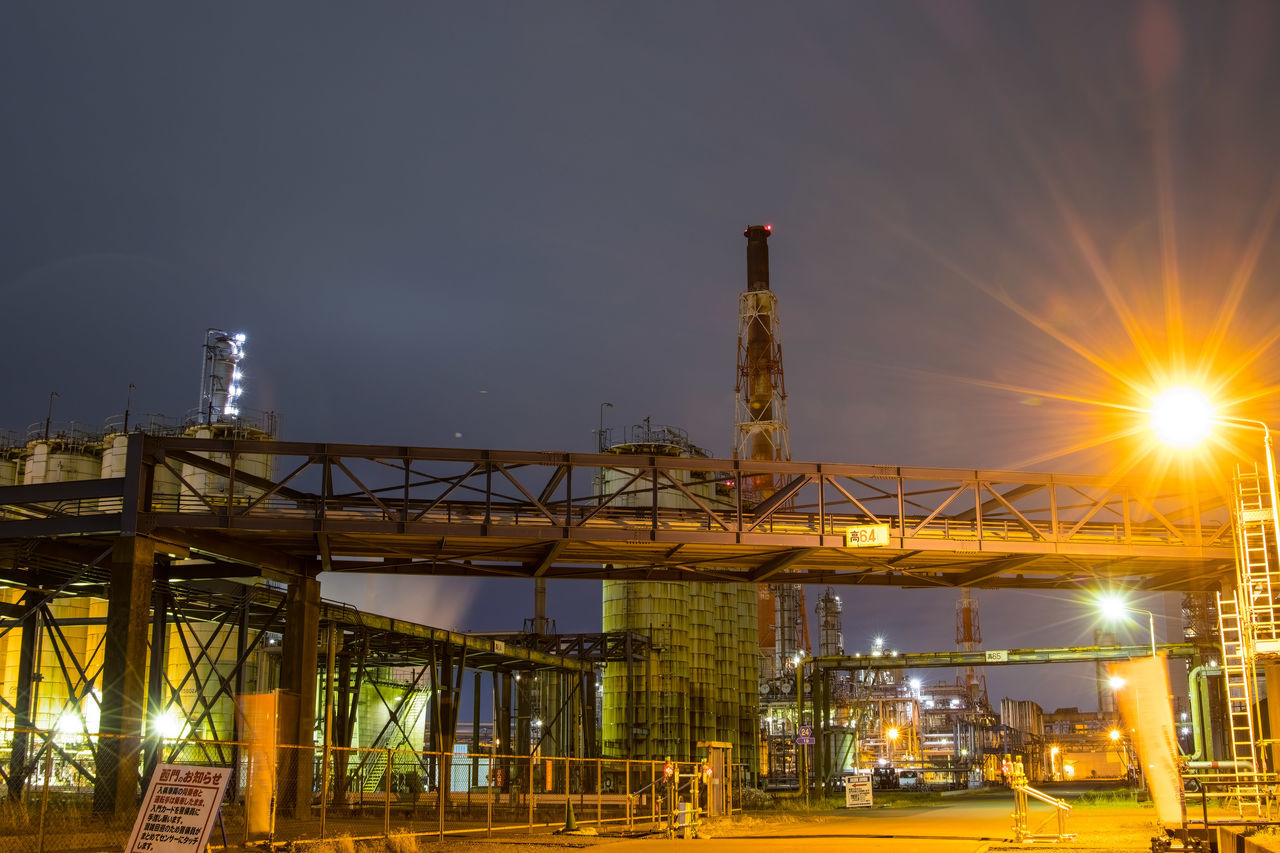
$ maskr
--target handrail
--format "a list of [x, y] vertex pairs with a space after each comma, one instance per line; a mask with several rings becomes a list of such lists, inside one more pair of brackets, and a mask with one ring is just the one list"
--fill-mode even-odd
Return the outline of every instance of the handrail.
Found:
[[1070, 812], [1073, 807], [1064, 800], [1057, 799], [1043, 792], [1028, 786], [1017, 786], [1019, 790], [1041, 801], [1054, 806], [1063, 811]]

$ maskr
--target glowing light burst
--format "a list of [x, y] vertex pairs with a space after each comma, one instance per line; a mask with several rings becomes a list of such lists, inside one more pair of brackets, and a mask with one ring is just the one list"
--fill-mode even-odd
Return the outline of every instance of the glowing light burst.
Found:
[[1175, 387], [1163, 392], [1156, 397], [1150, 411], [1150, 423], [1157, 436], [1167, 444], [1180, 448], [1189, 448], [1199, 445], [1209, 434], [1214, 422], [1215, 411], [1207, 396], [1197, 388], [1187, 387]]

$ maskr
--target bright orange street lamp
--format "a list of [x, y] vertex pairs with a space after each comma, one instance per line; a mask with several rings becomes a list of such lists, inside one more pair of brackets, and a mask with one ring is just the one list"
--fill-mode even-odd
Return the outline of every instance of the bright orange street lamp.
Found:
[[1267, 424], [1259, 420], [1219, 414], [1203, 392], [1185, 385], [1168, 389], [1155, 398], [1149, 412], [1151, 426], [1159, 438], [1172, 447], [1189, 448], [1206, 438], [1215, 422], [1262, 430], [1264, 454], [1270, 495], [1273, 532], [1280, 536], [1280, 501], [1277, 494], [1276, 472], [1271, 435]]

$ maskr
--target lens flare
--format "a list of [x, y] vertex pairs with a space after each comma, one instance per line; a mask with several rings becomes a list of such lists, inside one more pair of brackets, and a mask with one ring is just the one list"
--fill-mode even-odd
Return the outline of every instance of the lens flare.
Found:
[[1206, 395], [1198, 389], [1184, 386], [1168, 389], [1154, 399], [1150, 412], [1150, 423], [1159, 438], [1166, 444], [1179, 448], [1187, 448], [1197, 446], [1208, 436], [1214, 420], [1214, 409]]

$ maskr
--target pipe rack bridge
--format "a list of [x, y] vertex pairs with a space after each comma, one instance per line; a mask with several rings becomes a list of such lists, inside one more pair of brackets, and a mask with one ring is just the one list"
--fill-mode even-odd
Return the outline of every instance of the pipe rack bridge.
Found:
[[[1116, 646], [1061, 647], [999, 650], [951, 651], [918, 653], [897, 653], [831, 656], [820, 656], [806, 659], [804, 664], [818, 670], [862, 671], [867, 670], [897, 670], [975, 666], [1043, 664], [1056, 663], [1092, 663], [1121, 661], [1150, 656], [1150, 646], [1146, 645]], [[1200, 651], [1193, 643], [1159, 645], [1157, 651], [1169, 657], [1194, 658]]]
[[[96, 552], [119, 537], [145, 536], [173, 560], [169, 571], [206, 577], [256, 574], [285, 581], [326, 571], [537, 578], [597, 578], [1004, 588], [1076, 588], [1104, 582], [1148, 589], [1210, 590], [1232, 575], [1235, 557], [1228, 502], [1217, 492], [1151, 494], [1144, 483], [1092, 476], [955, 469], [666, 457], [177, 438], [138, 434], [130, 436], [124, 477], [0, 488], [0, 540], [26, 540], [32, 549], [56, 545]], [[744, 496], [742, 483], [771, 480], [773, 496], [754, 504]], [[854, 547], [860, 530], [874, 547]]]

